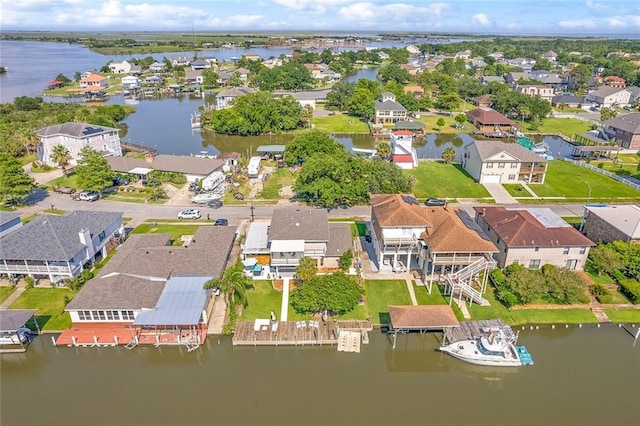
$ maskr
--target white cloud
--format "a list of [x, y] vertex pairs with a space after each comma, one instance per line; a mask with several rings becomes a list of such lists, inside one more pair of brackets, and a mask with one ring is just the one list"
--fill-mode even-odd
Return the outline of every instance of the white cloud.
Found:
[[587, 1], [586, 4], [589, 9], [602, 10], [609, 10], [611, 9], [610, 5], [602, 3], [598, 3], [593, 1]]
[[441, 18], [443, 14], [449, 7], [447, 3], [432, 3], [425, 6], [417, 6], [406, 3], [384, 4], [375, 4], [371, 2], [357, 2], [341, 8], [338, 13], [341, 19], [348, 21], [360, 22], [368, 24], [383, 23], [387, 24], [392, 23], [396, 26], [409, 26], [409, 24], [420, 22], [430, 26], [436, 24], [429, 19], [437, 18]]
[[558, 21], [559, 26], [566, 29], [575, 29], [586, 30], [597, 29], [601, 31], [614, 30], [621, 30], [628, 29], [635, 32], [639, 26], [640, 28], [640, 15], [630, 15], [627, 16], [591, 17], [580, 19]]
[[472, 16], [472, 21], [479, 24], [484, 27], [488, 27], [493, 26], [493, 21], [484, 13], [479, 13]]

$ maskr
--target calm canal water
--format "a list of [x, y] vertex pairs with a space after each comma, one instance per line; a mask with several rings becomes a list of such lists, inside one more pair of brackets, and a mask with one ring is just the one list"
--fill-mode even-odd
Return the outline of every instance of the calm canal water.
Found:
[[233, 425], [361, 425], [462, 425], [637, 425], [640, 396], [640, 347], [633, 347], [633, 338], [619, 327], [583, 327], [521, 331], [520, 343], [527, 346], [535, 360], [535, 366], [512, 369], [472, 366], [437, 352], [439, 334], [399, 336], [395, 351], [386, 335], [374, 332], [360, 354], [339, 353], [331, 347], [285, 347], [233, 348], [229, 338], [210, 338], [204, 347], [190, 354], [179, 348], [137, 348], [131, 351], [121, 348], [55, 348], [47, 335], [36, 340], [26, 353], [1, 356], [1, 424], [6, 425], [191, 425], [210, 424]]

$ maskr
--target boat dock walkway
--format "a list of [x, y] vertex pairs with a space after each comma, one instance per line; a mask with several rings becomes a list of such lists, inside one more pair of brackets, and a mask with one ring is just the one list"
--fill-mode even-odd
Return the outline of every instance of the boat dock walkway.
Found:
[[353, 331], [359, 334], [365, 334], [373, 329], [371, 320], [359, 321], [338, 321], [334, 320], [324, 321], [274, 321], [258, 319], [250, 322], [240, 322], [236, 324], [232, 342], [234, 346], [297, 345], [310, 345], [339, 344], [340, 331]]
[[465, 340], [474, 340], [485, 334], [482, 330], [486, 328], [497, 327], [508, 329], [507, 336], [513, 336], [514, 334], [510, 327], [506, 325], [501, 319], [490, 319], [488, 320], [481, 320], [460, 322], [460, 327], [449, 327], [445, 328], [443, 342], [453, 343]]

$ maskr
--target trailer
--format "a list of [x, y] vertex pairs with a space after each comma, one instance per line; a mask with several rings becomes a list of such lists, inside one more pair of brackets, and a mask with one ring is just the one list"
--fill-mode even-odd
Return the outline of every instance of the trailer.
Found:
[[247, 170], [248, 172], [248, 177], [251, 178], [257, 178], [259, 175], [260, 169], [261, 157], [257, 156], [255, 156], [250, 159]]
[[206, 191], [211, 191], [215, 189], [222, 183], [225, 181], [225, 175], [221, 172], [217, 171], [212, 173], [208, 176], [202, 180], [202, 189]]

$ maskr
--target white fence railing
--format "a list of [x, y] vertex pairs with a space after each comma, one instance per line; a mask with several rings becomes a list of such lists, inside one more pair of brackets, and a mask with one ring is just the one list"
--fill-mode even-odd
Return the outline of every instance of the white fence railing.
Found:
[[563, 160], [588, 169], [609, 177], [633, 188], [640, 191], [640, 184], [624, 176], [620, 176], [610, 172], [591, 165], [586, 163], [568, 158], [565, 157]]

